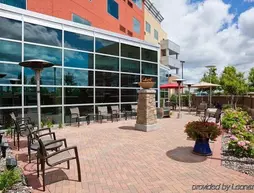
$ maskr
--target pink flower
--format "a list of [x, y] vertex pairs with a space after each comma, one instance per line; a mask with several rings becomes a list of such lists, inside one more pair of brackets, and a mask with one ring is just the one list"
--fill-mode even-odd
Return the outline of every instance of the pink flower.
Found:
[[248, 146], [250, 143], [250, 141], [245, 141], [245, 142]]
[[235, 136], [233, 135], [229, 138], [231, 139], [229, 140], [236, 141], [239, 139]]
[[236, 144], [238, 144], [238, 146], [242, 147], [246, 145], [245, 142], [246, 141], [240, 141]]
[[248, 146], [244, 146], [242, 147], [246, 150], [248, 150]]

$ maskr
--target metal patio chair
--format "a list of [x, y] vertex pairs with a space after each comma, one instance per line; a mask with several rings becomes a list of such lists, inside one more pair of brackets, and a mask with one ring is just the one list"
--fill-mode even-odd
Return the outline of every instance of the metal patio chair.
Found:
[[81, 117], [80, 112], [78, 107], [72, 107], [74, 108], [70, 108], [71, 115], [70, 116], [70, 126], [72, 122], [72, 119], [76, 119], [76, 122], [78, 122], [78, 128], [80, 125], [80, 120], [82, 119], [86, 119], [87, 124], [90, 124], [89, 116], [85, 115], [86, 116], [82, 116]]
[[112, 116], [113, 116], [112, 119], [115, 118], [116, 118], [117, 122], [119, 118], [120, 120], [120, 117], [123, 117], [124, 116], [126, 119], [125, 115], [126, 117], [126, 114], [122, 112], [120, 111], [122, 110], [120, 110], [118, 105], [113, 105], [111, 106]]
[[[77, 148], [76, 146], [68, 147], [67, 148], [67, 144], [66, 139], [63, 139], [55, 140], [46, 144], [44, 144], [42, 140], [38, 137], [37, 138], [39, 145], [39, 146], [37, 154], [37, 177], [39, 177], [39, 165], [41, 165], [42, 175], [43, 187], [43, 191], [45, 191], [45, 185], [46, 187], [45, 180], [45, 166], [46, 164], [51, 167], [67, 162], [67, 168], [70, 169], [70, 160], [76, 160], [77, 169], [78, 175], [78, 180], [80, 183], [81, 179], [81, 173], [79, 157]], [[49, 153], [47, 150], [47, 146], [50, 146], [55, 144], [60, 142], [64, 143], [64, 148], [57, 151], [58, 152]]]
[[113, 117], [112, 113], [109, 113], [108, 110], [107, 106], [99, 106], [97, 107], [98, 109], [98, 119], [99, 117], [101, 124], [102, 122], [102, 121], [105, 117], [108, 121], [109, 119], [110, 118], [113, 123]]
[[196, 113], [196, 115], [201, 115], [201, 114], [205, 115], [206, 114], [207, 104], [203, 103], [201, 103], [201, 104], [197, 106]]

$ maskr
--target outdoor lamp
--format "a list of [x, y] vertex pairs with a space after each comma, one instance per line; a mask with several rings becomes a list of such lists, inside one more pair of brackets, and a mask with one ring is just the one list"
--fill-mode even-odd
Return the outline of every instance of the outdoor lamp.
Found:
[[177, 118], [181, 118], [181, 95], [180, 90], [182, 82], [186, 80], [182, 79], [176, 79], [173, 81], [176, 81], [178, 85], [178, 94], [179, 102], [178, 106], [179, 104], [179, 109]]
[[189, 111], [189, 115], [191, 111], [191, 99], [190, 95], [191, 97], [190, 93], [190, 89], [193, 84], [192, 83], [188, 83], [186, 84], [188, 88], [188, 101]]
[[1, 145], [2, 157], [5, 158], [6, 156], [6, 151], [9, 146], [10, 145], [6, 142], [2, 143]]
[[45, 68], [51, 67], [55, 65], [47, 61], [43, 60], [33, 59], [35, 60], [29, 60], [22, 62], [19, 63], [19, 65], [24, 67], [28, 67], [35, 71], [37, 87], [37, 104], [38, 122], [38, 129], [41, 129], [41, 117], [40, 100], [40, 79], [41, 71]]

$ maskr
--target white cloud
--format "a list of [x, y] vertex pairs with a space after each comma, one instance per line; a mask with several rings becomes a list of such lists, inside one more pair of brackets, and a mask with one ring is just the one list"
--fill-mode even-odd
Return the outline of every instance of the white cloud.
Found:
[[254, 48], [254, 8], [248, 10], [240, 15], [237, 23], [233, 23], [234, 15], [229, 13], [230, 5], [225, 3], [221, 0], [207, 0], [203, 2], [199, 2], [194, 4], [190, 4], [190, 0], [153, 0], [154, 4], [160, 11], [165, 18], [162, 24], [167, 33], [169, 38], [181, 46], [181, 59], [186, 60], [184, 73], [186, 78], [193, 82], [198, 82], [206, 70], [205, 65], [215, 64], [220, 72], [223, 70], [224, 66], [229, 64], [234, 65], [241, 71], [246, 72], [253, 66], [254, 68], [254, 56], [253, 52]]

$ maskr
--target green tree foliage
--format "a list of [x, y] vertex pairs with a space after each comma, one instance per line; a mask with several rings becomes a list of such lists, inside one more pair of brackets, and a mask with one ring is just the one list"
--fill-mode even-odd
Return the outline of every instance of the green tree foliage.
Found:
[[[218, 77], [217, 71], [217, 67], [216, 69], [215, 67], [210, 69], [206, 72], [205, 72], [201, 80], [199, 81], [203, 82], [207, 82], [210, 83], [210, 82], [214, 84], [219, 84], [220, 82], [219, 75]], [[211, 90], [208, 88], [206, 89], [197, 89], [200, 91], [205, 91], [209, 92]], [[213, 86], [212, 90], [216, 90], [220, 88], [214, 87]]]
[[248, 89], [248, 86], [246, 81], [244, 77], [244, 73], [238, 72], [234, 66], [229, 66], [225, 67], [223, 72], [221, 76], [220, 83], [225, 93], [231, 95], [231, 105], [233, 105], [236, 107], [237, 102], [238, 98], [234, 96], [241, 95], [247, 93]]
[[248, 78], [249, 86], [249, 90], [252, 92], [254, 92], [254, 68], [251, 68], [249, 74]]

